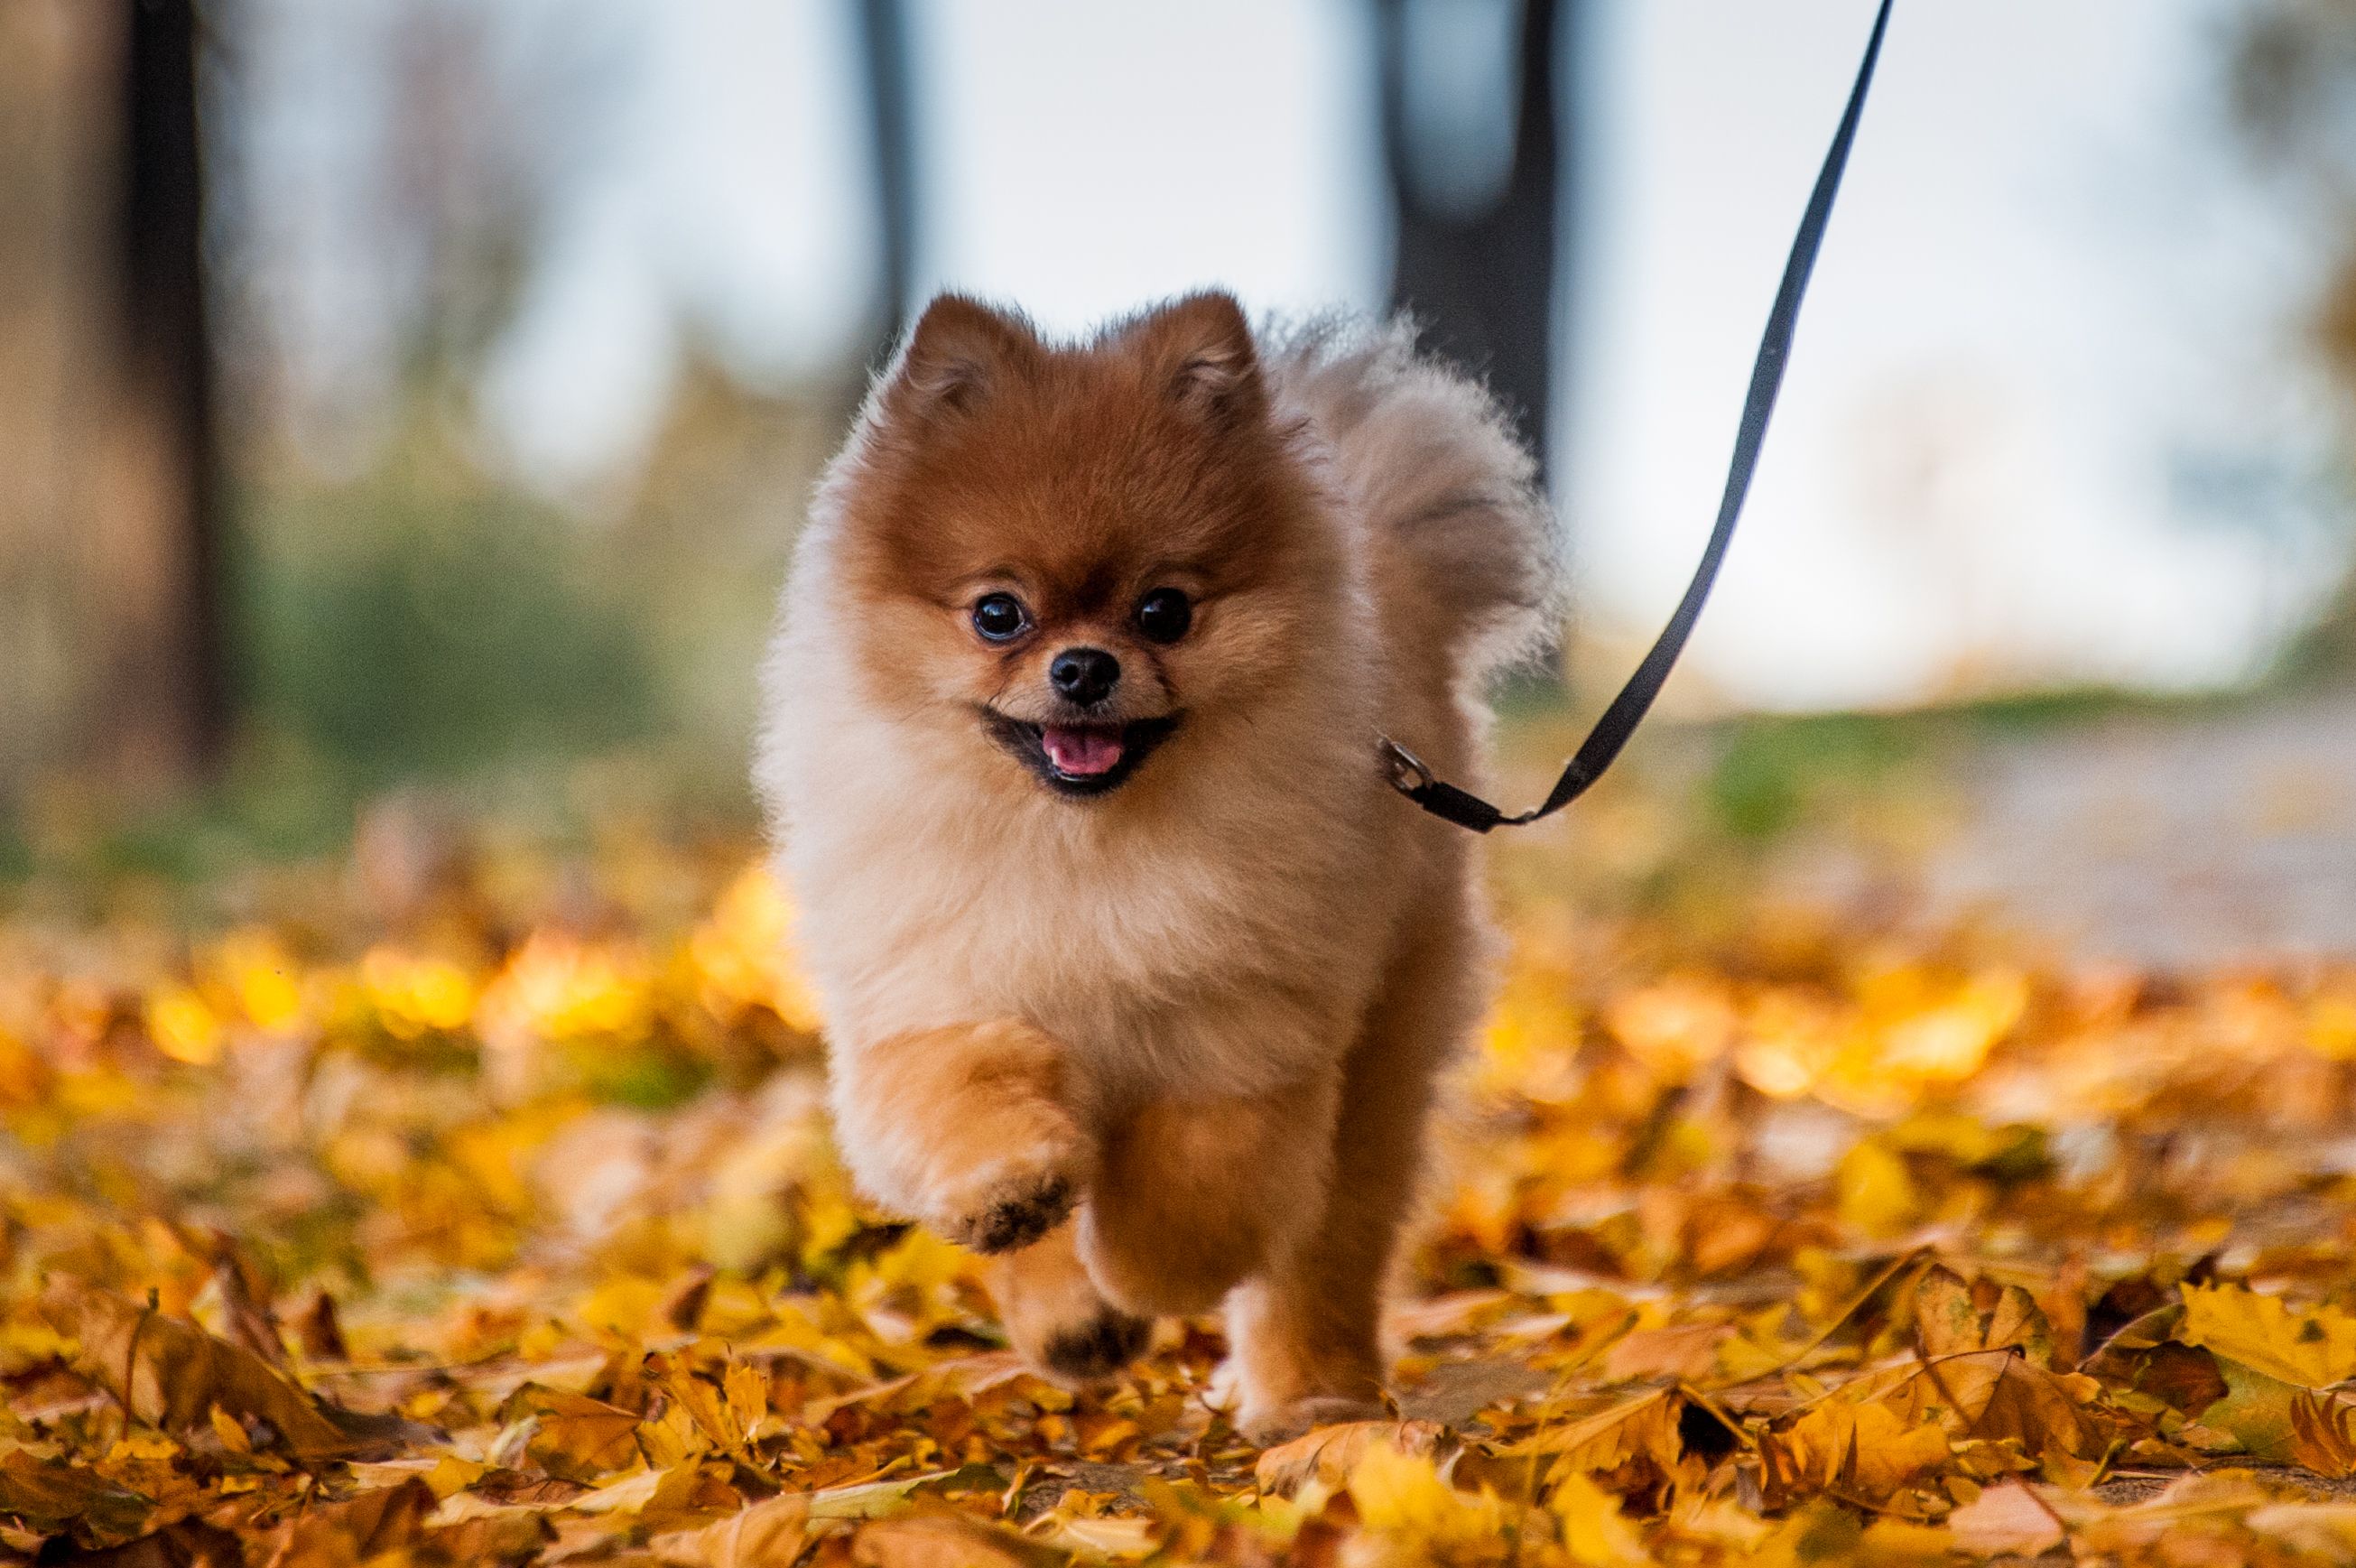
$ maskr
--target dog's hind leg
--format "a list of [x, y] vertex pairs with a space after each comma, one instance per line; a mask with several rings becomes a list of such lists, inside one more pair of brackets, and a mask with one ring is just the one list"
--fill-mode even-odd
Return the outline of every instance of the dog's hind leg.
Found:
[[1103, 1141], [1099, 1166], [1078, 1221], [1080, 1253], [1107, 1296], [1135, 1311], [1173, 1316], [1211, 1309], [1243, 1278], [1267, 1265], [1323, 1207], [1337, 1087], [1329, 1077], [1266, 1094], [1151, 1101], [1120, 1122]]
[[1451, 920], [1441, 910], [1396, 961], [1346, 1062], [1332, 1178], [1318, 1222], [1228, 1298], [1227, 1316], [1239, 1429], [1257, 1437], [1276, 1437], [1325, 1422], [1380, 1415], [1385, 1368], [1379, 1333], [1384, 1294], [1422, 1175], [1436, 1079], [1474, 1018], [1479, 998], [1475, 972], [1479, 945], [1470, 911]]

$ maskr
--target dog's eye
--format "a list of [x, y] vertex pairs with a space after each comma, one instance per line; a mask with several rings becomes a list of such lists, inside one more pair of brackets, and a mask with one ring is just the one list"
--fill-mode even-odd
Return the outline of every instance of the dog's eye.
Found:
[[1160, 643], [1173, 643], [1183, 637], [1191, 626], [1192, 606], [1188, 596], [1181, 590], [1165, 587], [1150, 591], [1140, 602], [1134, 615], [1139, 631], [1149, 639]]
[[998, 593], [984, 596], [975, 604], [971, 612], [972, 624], [978, 634], [988, 640], [1001, 641], [1012, 639], [1029, 628], [1030, 618], [1023, 604], [1010, 594]]

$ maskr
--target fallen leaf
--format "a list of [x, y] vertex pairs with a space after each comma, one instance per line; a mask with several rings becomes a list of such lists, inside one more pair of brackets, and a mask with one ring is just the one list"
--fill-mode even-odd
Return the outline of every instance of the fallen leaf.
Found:
[[2052, 1452], [2081, 1458], [2093, 1457], [2102, 1447], [2084, 1406], [2100, 1393], [2100, 1386], [2089, 1376], [2055, 1374], [2029, 1361], [2015, 1349], [1966, 1351], [1863, 1380], [1845, 1393], [1853, 1399], [1879, 1398], [1912, 1425], [1936, 1421], [1954, 1437], [2018, 1442], [2031, 1457]]
[[1952, 1510], [1944, 1523], [1955, 1544], [1967, 1553], [1985, 1557], [2005, 1555], [2033, 1558], [2062, 1544], [2067, 1535], [2054, 1511], [2040, 1500], [2026, 1483], [2008, 1481], [1985, 1488], [1976, 1498]]
[[1915, 1308], [1920, 1349], [1927, 1359], [1972, 1351], [2017, 1348], [2040, 1366], [2050, 1365], [2053, 1351], [2053, 1333], [2030, 1294], [2015, 1284], [1997, 1285], [1984, 1280], [1974, 1285], [1943, 1265], [1934, 1265], [1925, 1273], [1916, 1287]]
[[90, 1468], [38, 1458], [20, 1447], [0, 1454], [0, 1514], [11, 1515], [34, 1530], [50, 1533], [70, 1526], [78, 1526], [87, 1541], [101, 1542], [125, 1540], [142, 1530], [153, 1509], [148, 1498], [113, 1484]]
[[811, 1517], [820, 1519], [872, 1519], [896, 1512], [905, 1505], [912, 1491], [953, 1474], [948, 1471], [932, 1471], [881, 1480], [827, 1487], [809, 1495]]
[[2356, 1376], [2356, 1317], [2331, 1307], [2303, 1314], [2295, 1312], [2280, 1298], [2236, 1285], [2187, 1283], [2183, 1288], [2185, 1315], [2179, 1335], [2186, 1344], [2202, 1347], [2283, 1383], [2312, 1389], [2325, 1387]]
[[1341, 1487], [1369, 1447], [1382, 1444], [1410, 1455], [1430, 1455], [1439, 1451], [1445, 1430], [1431, 1422], [1361, 1421], [1315, 1428], [1301, 1437], [1264, 1451], [1256, 1463], [1255, 1478], [1261, 1492], [1290, 1497], [1313, 1478], [1330, 1488]]
[[2220, 1369], [2226, 1385], [2226, 1394], [2199, 1412], [2199, 1425], [2230, 1436], [2242, 1454], [2276, 1463], [2291, 1463], [2296, 1447], [2295, 1405], [2307, 1390], [2255, 1370], [2235, 1359], [2220, 1358]]
[[2269, 1503], [2248, 1511], [2244, 1521], [2252, 1531], [2329, 1563], [2346, 1563], [2356, 1560], [2356, 1503], [2304, 1501], [2296, 1503]]
[[2356, 1396], [2340, 1393], [2319, 1395], [2304, 1389], [2297, 1391], [2289, 1403], [2291, 1435], [2288, 1453], [2292, 1462], [2326, 1477], [2340, 1479], [2356, 1474]]
[[851, 1560], [861, 1568], [1041, 1568], [1042, 1556], [1020, 1538], [958, 1517], [927, 1516], [873, 1521], [861, 1527], [851, 1539]]
[[1922, 1207], [1922, 1197], [1901, 1156], [1879, 1144], [1869, 1140], [1857, 1144], [1841, 1159], [1835, 1175], [1838, 1209], [1842, 1220], [1866, 1236], [1879, 1238], [1899, 1237], [1913, 1225]]
[[424, 1523], [439, 1501], [423, 1481], [412, 1477], [396, 1487], [363, 1492], [348, 1499], [308, 1508], [277, 1531], [266, 1558], [272, 1568], [343, 1568], [412, 1546], [423, 1537]]
[[1511, 1451], [1557, 1455], [1558, 1471], [1589, 1472], [1616, 1469], [1634, 1457], [1649, 1457], [1665, 1469], [1674, 1466], [1684, 1451], [1678, 1424], [1686, 1405], [1683, 1394], [1673, 1388], [1646, 1392], [1535, 1435]]
[[314, 1461], [357, 1453], [359, 1445], [322, 1412], [316, 1400], [249, 1349], [216, 1338], [197, 1326], [65, 1279], [58, 1279], [41, 1298], [45, 1316], [78, 1343], [77, 1365], [122, 1401], [143, 1421], [175, 1433], [209, 1425], [212, 1407], [267, 1425], [288, 1452], [298, 1459]]
[[1574, 1563], [1591, 1568], [1636, 1568], [1652, 1561], [1634, 1525], [1622, 1513], [1619, 1499], [1581, 1474], [1574, 1473], [1563, 1477], [1553, 1487], [1547, 1502], [1562, 1533], [1564, 1548]]
[[640, 1418], [633, 1412], [583, 1395], [527, 1383], [509, 1397], [499, 1412], [503, 1421], [530, 1420], [533, 1424], [523, 1453], [548, 1474], [559, 1479], [589, 1484], [641, 1458], [637, 1434]]
[[519, 1510], [480, 1516], [448, 1525], [430, 1523], [425, 1535], [427, 1551], [417, 1555], [430, 1561], [434, 1552], [453, 1564], [472, 1568], [495, 1564], [504, 1568], [518, 1568], [541, 1558], [548, 1546], [558, 1539], [555, 1529], [544, 1515]]
[[1631, 1381], [1661, 1377], [1692, 1380], [1705, 1379], [1716, 1369], [1718, 1345], [1733, 1332], [1724, 1324], [1705, 1323], [1671, 1327], [1640, 1330], [1618, 1338], [1604, 1354], [1601, 1365], [1602, 1378], [1607, 1382]]
[[1152, 1519], [1125, 1515], [1102, 1515], [1058, 1519], [1052, 1538], [1055, 1544], [1070, 1548], [1088, 1557], [1122, 1561], [1146, 1557], [1159, 1549], [1162, 1532]]
[[55, 1558], [55, 1562], [74, 1568], [246, 1568], [246, 1558], [237, 1535], [194, 1520], [184, 1520], [163, 1530], [117, 1546]]
[[789, 1491], [755, 1504], [709, 1526], [657, 1536], [650, 1544], [660, 1561], [684, 1568], [774, 1568], [777, 1564], [791, 1564], [800, 1554], [810, 1514], [809, 1495]]
[[281, 1371], [289, 1369], [288, 1357], [273, 1313], [254, 1284], [252, 1266], [233, 1240], [217, 1231], [210, 1240], [217, 1260], [211, 1282], [219, 1294], [230, 1341], [250, 1350]]
[[295, 1330], [305, 1355], [314, 1361], [344, 1362], [351, 1358], [344, 1337], [334, 1296], [322, 1288], [315, 1294], [310, 1304], [295, 1320]]
[[1874, 1402], [1859, 1405], [1837, 1396], [1816, 1402], [1789, 1423], [1760, 1435], [1761, 1486], [1770, 1507], [1782, 1508], [1799, 1498], [1826, 1492], [1873, 1506], [1888, 1505], [1901, 1489], [1948, 1460], [1951, 1447], [1946, 1434], [1934, 1423], [1911, 1424], [1887, 1404]]

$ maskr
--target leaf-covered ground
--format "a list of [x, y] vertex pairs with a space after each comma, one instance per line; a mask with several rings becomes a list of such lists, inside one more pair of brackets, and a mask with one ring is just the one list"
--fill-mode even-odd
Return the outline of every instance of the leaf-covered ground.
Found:
[[1170, 1325], [1116, 1387], [1075, 1395], [1012, 1364], [969, 1256], [859, 1208], [828, 1150], [810, 1002], [784, 956], [788, 908], [741, 843], [686, 849], [622, 833], [586, 857], [363, 843], [354, 864], [247, 880], [206, 931], [129, 900], [70, 919], [24, 907], [0, 932], [0, 1561], [134, 1565], [541, 1563], [1043, 1564], [1074, 1561], [1554, 1563], [2079, 1561], [2190, 1564], [2356, 1561], [2356, 974], [2089, 972], [1958, 936], [1904, 939], [1745, 908], [1714, 923], [1598, 917], [1541, 893], [1513, 901], [1514, 960], [1505, 1000], [1463, 1076], [1446, 1169], [1399, 1312], [1399, 1419], [1332, 1429], [1266, 1453], [1237, 1439], [1209, 1394], [1217, 1324]]

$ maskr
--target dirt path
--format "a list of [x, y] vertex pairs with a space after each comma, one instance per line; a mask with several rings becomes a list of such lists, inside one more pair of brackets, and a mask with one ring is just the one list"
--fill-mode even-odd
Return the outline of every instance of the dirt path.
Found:
[[1924, 888], [1934, 914], [1984, 910], [2006, 925], [2057, 939], [2085, 956], [2165, 966], [2199, 966], [2249, 959], [2356, 957], [2356, 696], [2342, 696], [2196, 719], [2117, 718], [2069, 733], [2029, 736], [1987, 744], [1960, 763], [1961, 827], [1929, 860]]

